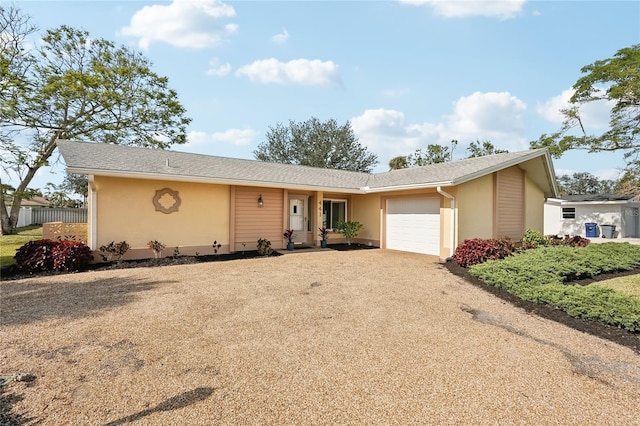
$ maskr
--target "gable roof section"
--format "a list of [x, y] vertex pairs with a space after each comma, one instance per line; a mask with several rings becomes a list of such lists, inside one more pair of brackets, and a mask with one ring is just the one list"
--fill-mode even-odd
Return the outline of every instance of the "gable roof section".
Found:
[[73, 173], [104, 176], [160, 179], [269, 187], [286, 187], [292, 189], [353, 193], [379, 192], [393, 190], [457, 185], [517, 164], [527, 171], [529, 176], [544, 190], [546, 197], [557, 195], [552, 164], [547, 150], [533, 150], [514, 153], [507, 153], [375, 174], [230, 158], [155, 149], [140, 148], [108, 144], [58, 140], [58, 146], [69, 171]]
[[491, 155], [413, 168], [395, 170], [374, 175], [370, 184], [372, 191], [381, 190], [408, 188], [427, 183], [432, 187], [437, 186], [452, 186], [461, 184], [515, 165], [523, 168], [539, 187], [543, 189], [547, 197], [555, 195], [557, 192], [553, 167], [547, 150], [543, 149]]

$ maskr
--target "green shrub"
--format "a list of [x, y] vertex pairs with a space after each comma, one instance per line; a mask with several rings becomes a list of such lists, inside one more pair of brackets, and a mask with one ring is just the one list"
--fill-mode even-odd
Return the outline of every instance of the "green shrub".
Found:
[[147, 244], [148, 246], [153, 252], [156, 259], [160, 258], [163, 250], [165, 249], [166, 245], [156, 240], [150, 240]]
[[117, 243], [113, 241], [106, 245], [102, 245], [99, 249], [101, 258], [106, 262], [111, 261], [114, 257], [119, 263], [121, 260], [125, 253], [130, 249], [130, 245], [126, 241], [122, 241]]
[[351, 243], [351, 239], [355, 238], [360, 230], [364, 227], [360, 222], [354, 221], [342, 221], [337, 224], [338, 231], [340, 231], [346, 240], [348, 245], [352, 244]]
[[257, 244], [257, 248], [258, 254], [264, 256], [269, 256], [272, 252], [271, 243], [268, 239], [264, 239], [262, 238], [258, 240]]
[[488, 261], [471, 267], [469, 273], [490, 285], [504, 289], [526, 301], [548, 304], [559, 308], [576, 317], [597, 320], [634, 332], [640, 331], [640, 300], [622, 293], [596, 285], [586, 286], [570, 285], [566, 283], [573, 280], [597, 275], [603, 273], [630, 270], [640, 267], [640, 246], [634, 246], [627, 243], [604, 243], [590, 245], [586, 247], [552, 246], [524, 251], [499, 261]]
[[534, 248], [547, 245], [547, 240], [541, 232], [535, 229], [527, 228], [522, 239], [522, 245], [524, 249]]

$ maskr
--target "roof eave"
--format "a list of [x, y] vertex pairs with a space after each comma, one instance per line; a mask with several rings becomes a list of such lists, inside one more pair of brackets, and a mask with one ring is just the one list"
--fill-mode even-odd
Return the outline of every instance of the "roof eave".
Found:
[[[597, 201], [599, 200], [587, 201], [582, 201], [564, 200], [560, 200], [559, 204], [557, 201], [553, 202], [554, 204], [559, 205], [565, 206], [570, 205], [621, 205], [625, 204], [634, 203], [630, 200], [605, 200]], [[559, 199], [554, 199], [555, 201]]]
[[69, 166], [67, 168], [70, 173], [121, 178], [133, 178], [149, 180], [168, 180], [193, 183], [200, 183], [245, 186], [252, 186], [266, 188], [285, 188], [289, 190], [330, 192], [336, 193], [359, 194], [363, 194], [366, 192], [360, 188], [331, 187], [310, 185], [292, 184], [284, 182], [271, 182], [247, 180], [218, 178], [211, 178], [192, 176], [170, 175], [130, 171], [118, 171], [80, 168]]
[[368, 187], [364, 187], [360, 188], [364, 193], [379, 193], [383, 192], [405, 190], [426, 189], [435, 188], [439, 186], [451, 186], [454, 184], [450, 181], [439, 181], [441, 182], [418, 183], [414, 184], [392, 185], [393, 186], [376, 187], [372, 188]]

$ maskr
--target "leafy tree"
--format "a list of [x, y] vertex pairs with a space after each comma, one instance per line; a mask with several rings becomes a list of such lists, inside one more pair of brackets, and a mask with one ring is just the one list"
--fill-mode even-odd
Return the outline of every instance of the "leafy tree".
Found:
[[407, 168], [409, 167], [409, 161], [407, 156], [399, 156], [392, 158], [389, 162], [389, 166], [390, 170], [395, 170]]
[[[584, 75], [573, 85], [574, 94], [570, 99], [570, 107], [563, 110], [564, 120], [560, 130], [550, 135], [544, 134], [536, 141], [531, 142], [532, 148], [549, 147], [554, 157], [559, 158], [564, 152], [574, 149], [584, 149], [590, 152], [613, 151], [622, 151], [630, 169], [640, 169], [640, 43], [617, 51], [613, 58], [597, 61], [582, 68], [581, 71]], [[612, 102], [609, 129], [600, 135], [591, 135], [586, 133], [585, 128], [589, 123], [583, 122], [583, 118], [580, 114], [580, 107], [589, 103], [602, 100]], [[578, 135], [569, 133], [574, 129], [578, 129]]]
[[[39, 169], [46, 164], [54, 153], [57, 139], [75, 139], [162, 149], [186, 142], [186, 127], [190, 121], [183, 106], [179, 103], [177, 93], [168, 87], [168, 79], [157, 75], [151, 69], [151, 62], [140, 53], [125, 46], [118, 47], [108, 40], [91, 38], [88, 32], [65, 26], [46, 31], [37, 50], [30, 50], [25, 47], [26, 37], [34, 31], [20, 11], [0, 7], [0, 27], [11, 32], [0, 38], [5, 45], [0, 53], [0, 66], [4, 75], [0, 77], [0, 84], [4, 85], [0, 99], [0, 151], [4, 172], [18, 181], [9, 212], [5, 197], [0, 198], [0, 216], [2, 233], [15, 233], [20, 202], [25, 190]], [[6, 49], [6, 39], [13, 41]]]
[[407, 157], [410, 166], [422, 166], [447, 162], [452, 161], [453, 152], [458, 143], [458, 140], [451, 140], [451, 148], [437, 144], [429, 144], [425, 150], [419, 149]]
[[[12, 202], [15, 195], [15, 188], [8, 184], [0, 183], [0, 198], [6, 202]], [[26, 188], [22, 193], [22, 199], [30, 199], [36, 196], [42, 197], [44, 195], [40, 189]]]
[[503, 153], [507, 153], [509, 151], [496, 148], [488, 139], [482, 142], [476, 140], [475, 142], [471, 142], [466, 151], [470, 154], [467, 158], [472, 158]]
[[620, 194], [633, 195], [640, 195], [640, 170], [637, 169], [633, 170], [626, 170], [622, 177], [615, 183], [614, 188], [614, 193]]
[[68, 194], [64, 191], [60, 190], [58, 186], [50, 182], [45, 186], [46, 197], [49, 202], [49, 207], [64, 208], [72, 208], [76, 207], [76, 202], [70, 198]]
[[323, 168], [370, 172], [377, 163], [377, 156], [367, 151], [366, 147], [362, 146], [354, 134], [349, 121], [341, 126], [333, 119], [323, 122], [313, 117], [307, 121], [301, 122], [289, 121], [289, 127], [279, 123], [274, 127], [270, 127], [266, 137], [266, 142], [261, 143], [254, 152], [255, 158], [261, 161], [303, 165]]
[[78, 195], [82, 197], [82, 204], [86, 206], [86, 202], [88, 195], [88, 179], [87, 175], [69, 173], [67, 172], [63, 181], [57, 188], [62, 191], [69, 195]]
[[587, 172], [577, 172], [570, 176], [565, 174], [556, 178], [559, 184], [559, 191], [561, 195], [574, 195], [597, 194], [601, 194], [612, 193], [614, 190], [615, 182], [611, 180], [601, 180], [597, 177]]
[[[416, 167], [447, 162], [452, 161], [453, 157], [453, 152], [459, 143], [455, 139], [451, 141], [451, 148], [437, 144], [429, 144], [426, 149], [417, 149], [414, 153], [407, 156], [401, 156], [393, 158], [389, 163], [390, 170], [411, 167]], [[468, 158], [472, 158], [503, 153], [507, 153], [509, 151], [497, 148], [488, 140], [481, 142], [478, 140], [471, 142], [467, 150], [469, 154]]]

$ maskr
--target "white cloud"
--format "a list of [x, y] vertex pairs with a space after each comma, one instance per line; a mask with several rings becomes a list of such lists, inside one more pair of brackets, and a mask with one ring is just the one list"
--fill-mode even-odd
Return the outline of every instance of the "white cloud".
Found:
[[476, 92], [469, 96], [459, 98], [454, 104], [454, 113], [447, 117], [447, 127], [457, 134], [476, 139], [480, 134], [490, 138], [520, 133], [523, 129], [522, 122], [522, 114], [526, 109], [526, 105], [521, 100], [507, 92], [490, 92], [484, 93]]
[[[603, 100], [601, 101], [595, 101], [582, 105], [579, 111], [582, 123], [586, 130], [601, 130], [609, 128], [610, 112], [616, 102]], [[537, 109], [538, 114], [548, 121], [555, 123], [562, 123], [564, 117], [560, 110], [570, 107], [570, 98], [574, 95], [574, 90], [570, 88], [564, 91], [560, 94], [551, 98], [542, 104], [538, 104]], [[599, 91], [603, 91], [606, 89], [600, 88]]]
[[236, 24], [224, 24], [219, 21], [235, 16], [235, 11], [233, 7], [217, 0], [173, 0], [171, 4], [145, 6], [134, 14], [129, 25], [121, 29], [121, 34], [138, 38], [138, 44], [141, 49], [146, 49], [154, 42], [164, 42], [177, 47], [204, 48], [219, 45], [231, 34], [235, 33], [238, 28]]
[[275, 35], [272, 37], [272, 41], [276, 43], [281, 44], [285, 43], [289, 37], [289, 35], [286, 29], [287, 28], [283, 28], [283, 32]]
[[548, 121], [555, 123], [561, 123], [564, 117], [561, 112], [561, 109], [569, 107], [569, 100], [573, 93], [573, 89], [567, 89], [560, 94], [549, 99], [543, 104], [537, 104], [537, 110], [538, 114]]
[[241, 67], [236, 73], [237, 76], [247, 76], [251, 81], [265, 84], [274, 83], [286, 85], [290, 84], [310, 86], [334, 86], [340, 84], [340, 78], [338, 70], [338, 65], [331, 61], [326, 61], [302, 59], [298, 59], [287, 62], [281, 62], [272, 57], [271, 59], [258, 60], [248, 65]]
[[[622, 173], [621, 169], [608, 168], [606, 169], [598, 169], [588, 172], [601, 180], [617, 180], [621, 177]], [[576, 173], [584, 173], [584, 170], [568, 169], [561, 168], [559, 169], [555, 169], [556, 175], [557, 177], [565, 175], [572, 176]]]
[[494, 92], [483, 93], [477, 92], [469, 96], [461, 98], [454, 102], [452, 114], [443, 117], [437, 122], [422, 122], [414, 123], [408, 122], [403, 112], [389, 109], [371, 109], [364, 111], [362, 115], [351, 118], [351, 125], [360, 142], [378, 155], [380, 163], [377, 170], [385, 170], [389, 160], [395, 156], [412, 154], [416, 149], [425, 148], [429, 144], [449, 145], [452, 139], [458, 140], [459, 144], [454, 153], [454, 159], [464, 158], [466, 154], [465, 150], [470, 142], [477, 140], [490, 140], [495, 147], [512, 151], [528, 150], [528, 144], [521, 121], [521, 115], [526, 109], [526, 105], [516, 97], [507, 92], [498, 93]]
[[382, 95], [389, 97], [398, 97], [403, 96], [409, 93], [409, 89], [404, 88], [402, 89], [387, 89], [382, 91]]
[[363, 114], [351, 119], [351, 125], [360, 142], [370, 150], [378, 155], [381, 169], [384, 169], [391, 158], [401, 155], [407, 155], [419, 148], [424, 147], [429, 143], [440, 143], [439, 137], [440, 131], [437, 125], [427, 123], [419, 124], [413, 124], [407, 123], [404, 113], [396, 110], [380, 109], [365, 110]]
[[399, 0], [403, 3], [418, 6], [426, 5], [432, 8], [436, 15], [448, 18], [458, 18], [478, 16], [485, 17], [494, 17], [502, 19], [508, 19], [513, 18], [521, 14], [526, 0], [476, 0], [472, 1], [468, 0]]
[[620, 179], [623, 174], [622, 170], [620, 169], [613, 169], [611, 168], [607, 169], [598, 169], [590, 173], [598, 177], [599, 179], [604, 180], [616, 180]]
[[212, 76], [217, 76], [221, 77], [229, 74], [231, 70], [231, 65], [228, 63], [223, 64], [219, 64], [218, 58], [213, 58], [209, 63], [209, 68], [205, 74]]
[[224, 143], [238, 146], [245, 146], [250, 145], [258, 134], [258, 132], [252, 129], [230, 129], [223, 132], [208, 133], [200, 131], [191, 131], [187, 136], [188, 143], [185, 145], [187, 148], [202, 147], [209, 145]]

